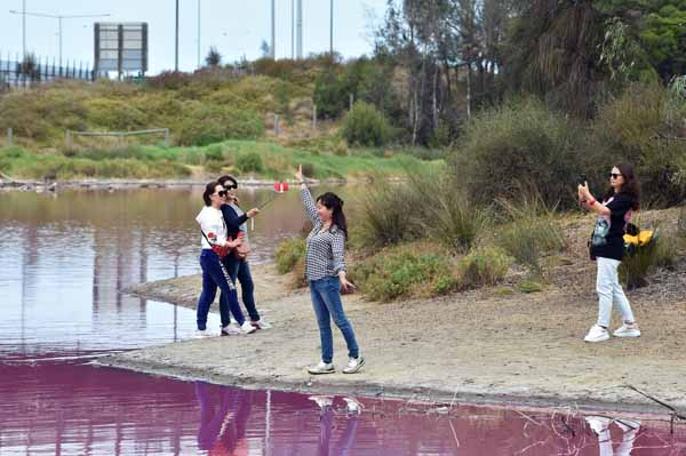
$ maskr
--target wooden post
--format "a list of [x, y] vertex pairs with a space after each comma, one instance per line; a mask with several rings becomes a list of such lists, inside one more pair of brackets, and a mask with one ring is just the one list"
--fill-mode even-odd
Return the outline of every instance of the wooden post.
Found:
[[312, 128], [315, 129], [317, 128], [317, 108], [316, 104], [313, 105], [312, 118]]
[[165, 146], [169, 146], [170, 142], [170, 132], [169, 128], [165, 128], [164, 131], [164, 142]]
[[71, 150], [72, 146], [72, 137], [71, 132], [70, 130], [66, 130], [65, 137], [65, 143], [67, 150]]
[[274, 114], [274, 131], [275, 135], [279, 135], [280, 133], [279, 119], [279, 115], [278, 114]]
[[354, 99], [354, 95], [351, 93], [349, 96], [349, 110], [352, 111], [353, 109]]
[[13, 130], [10, 126], [8, 129], [7, 127], [7, 146], [9, 147], [13, 146]]

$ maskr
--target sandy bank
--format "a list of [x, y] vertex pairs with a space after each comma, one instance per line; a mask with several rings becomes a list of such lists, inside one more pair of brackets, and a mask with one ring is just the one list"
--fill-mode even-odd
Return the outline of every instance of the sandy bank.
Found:
[[[345, 307], [355, 327], [368, 366], [356, 375], [337, 374], [315, 377], [306, 374], [305, 367], [318, 360], [319, 336], [306, 290], [288, 292], [285, 277], [277, 275], [272, 266], [253, 266], [259, 306], [275, 327], [249, 335], [194, 340], [120, 354], [100, 360], [101, 364], [156, 374], [205, 379], [217, 383], [286, 390], [342, 392], [366, 395], [400, 396], [454, 402], [511, 403], [527, 405], [565, 406], [622, 411], [650, 411], [666, 413], [666, 409], [624, 386], [634, 386], [682, 410], [686, 410], [686, 275], [679, 271], [655, 279], [653, 285], [628, 294], [644, 334], [640, 339], [613, 339], [603, 344], [587, 344], [581, 339], [596, 316], [592, 264], [574, 262], [562, 268], [545, 292], [526, 295], [502, 287], [457, 294], [440, 299], [407, 301], [387, 304], [371, 303], [356, 295], [344, 297]], [[139, 294], [194, 308], [201, 282], [197, 276], [144, 284], [132, 291]], [[342, 336], [335, 330], [335, 364], [340, 368], [347, 361]], [[667, 280], [670, 287], [660, 286]]]

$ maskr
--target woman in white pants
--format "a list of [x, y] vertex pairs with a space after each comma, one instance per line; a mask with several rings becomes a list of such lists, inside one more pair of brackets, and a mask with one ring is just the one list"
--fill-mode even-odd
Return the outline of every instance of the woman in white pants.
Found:
[[618, 269], [625, 251], [623, 236], [633, 212], [639, 209], [639, 186], [631, 165], [623, 164], [613, 167], [609, 176], [610, 187], [600, 202], [590, 193], [587, 182], [578, 186], [578, 193], [581, 204], [598, 215], [591, 240], [591, 257], [597, 260], [597, 281], [596, 288], [599, 300], [599, 312], [597, 324], [593, 325], [583, 340], [589, 342], [607, 341], [610, 337], [609, 327], [613, 303], [617, 305], [623, 320], [623, 325], [612, 334], [617, 337], [637, 337], [641, 334], [629, 303], [619, 282]]

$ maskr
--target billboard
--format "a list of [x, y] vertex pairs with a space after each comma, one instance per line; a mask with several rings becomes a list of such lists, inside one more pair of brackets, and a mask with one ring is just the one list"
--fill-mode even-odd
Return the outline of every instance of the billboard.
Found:
[[120, 74], [128, 72], [138, 72], [145, 73], [148, 68], [148, 23], [104, 23], [95, 23], [94, 29], [95, 35], [95, 66], [94, 70], [98, 73], [111, 71], [115, 71]]

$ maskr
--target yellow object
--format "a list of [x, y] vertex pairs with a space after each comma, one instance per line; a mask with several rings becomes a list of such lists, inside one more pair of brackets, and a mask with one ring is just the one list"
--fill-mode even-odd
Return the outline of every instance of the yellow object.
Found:
[[630, 234], [625, 234], [623, 237], [625, 244], [643, 246], [647, 244], [652, 240], [654, 232], [651, 230], [641, 230], [638, 235], [634, 236], [628, 235]]

